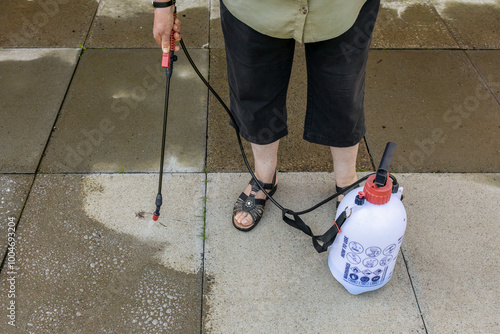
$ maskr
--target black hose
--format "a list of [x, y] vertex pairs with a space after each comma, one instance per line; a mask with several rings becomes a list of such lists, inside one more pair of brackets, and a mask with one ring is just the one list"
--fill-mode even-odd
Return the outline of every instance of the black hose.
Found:
[[[293, 213], [293, 210], [285, 208], [276, 201], [263, 187], [256, 177], [249, 163], [245, 152], [243, 146], [237, 123], [229, 109], [222, 99], [206, 80], [198, 69], [191, 57], [182, 39], [181, 38], [180, 44], [188, 60], [198, 76], [223, 107], [230, 118], [234, 126], [240, 150], [242, 156], [245, 164], [249, 172], [261, 191], [262, 191], [271, 202], [284, 212]], [[360, 179], [354, 183], [343, 188], [340, 192], [336, 193], [315, 205], [308, 209], [294, 213], [299, 216], [300, 215], [308, 213], [327, 203], [340, 195], [341, 195], [354, 188], [370, 176], [377, 173], [372, 173]]]

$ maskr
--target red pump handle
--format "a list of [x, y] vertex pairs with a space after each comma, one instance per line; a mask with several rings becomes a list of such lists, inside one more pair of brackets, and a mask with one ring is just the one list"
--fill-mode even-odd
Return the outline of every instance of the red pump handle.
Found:
[[[173, 28], [170, 37], [170, 52], [167, 53], [163, 53], [162, 60], [162, 67], [166, 68], [170, 68], [172, 64], [172, 60], [174, 53], [175, 41]], [[174, 19], [174, 23], [177, 16], [176, 9], [173, 15]]]

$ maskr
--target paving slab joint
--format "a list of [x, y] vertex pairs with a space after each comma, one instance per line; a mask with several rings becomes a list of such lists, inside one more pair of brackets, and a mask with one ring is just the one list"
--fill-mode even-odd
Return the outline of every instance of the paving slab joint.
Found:
[[427, 327], [420, 303], [418, 299], [418, 298], [412, 277], [410, 273], [408, 262], [404, 253], [404, 249], [401, 249], [401, 253], [404, 263], [408, 277], [412, 290], [413, 294], [415, 298], [415, 301], [417, 305], [419, 314], [425, 331], [427, 333], [429, 333]]

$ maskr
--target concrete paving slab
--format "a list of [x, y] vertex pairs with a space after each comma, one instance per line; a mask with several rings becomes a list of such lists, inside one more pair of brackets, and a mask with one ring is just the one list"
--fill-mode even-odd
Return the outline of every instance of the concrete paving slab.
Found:
[[211, 49], [218, 48], [224, 48], [224, 42], [222, 30], [221, 26], [220, 13], [220, 1], [211, 1], [210, 6], [210, 43], [209, 45]]
[[493, 93], [494, 93], [498, 100], [500, 100], [500, 62], [497, 60], [500, 59], [500, 51], [494, 50], [485, 50], [483, 51], [466, 51], [467, 54], [471, 59], [474, 65], [482, 76]]
[[429, 333], [497, 333], [500, 320], [498, 312], [500, 296], [497, 264], [500, 260], [498, 241], [500, 216], [498, 209], [500, 202], [500, 174], [408, 174], [398, 176], [398, 180], [404, 188], [406, 197], [404, 201], [408, 217], [408, 225], [405, 237], [404, 253], [426, 325]]
[[0, 119], [3, 119], [0, 123], [0, 157], [0, 173], [34, 173], [37, 167], [58, 112], [75, 68], [79, 53], [79, 49], [1, 49], [0, 54]]
[[367, 73], [367, 92], [366, 96], [368, 133], [366, 137], [370, 151], [376, 166], [380, 160], [387, 141], [397, 142], [398, 146], [392, 166], [392, 171], [417, 172], [496, 172], [500, 170], [499, 157], [500, 138], [499, 134], [500, 110], [499, 105], [463, 51], [374, 51], [370, 55]]
[[[100, 2], [97, 14], [89, 34], [88, 47], [124, 47], [128, 48], [133, 47], [137, 47], [142, 48], [147, 47], [158, 48], [152, 33], [153, 21], [153, 9], [150, 2], [146, 1], [143, 2], [134, 0], [104, 0]], [[178, 16], [181, 20], [182, 24], [182, 36], [188, 48], [199, 48], [208, 43], [209, 17], [208, 0], [189, 0], [187, 1], [180, 1], [176, 4], [178, 11]]]
[[371, 48], [458, 48], [459, 46], [440, 17], [431, 4], [426, 1], [416, 0], [382, 0], [381, 5], [373, 35]]
[[445, 23], [451, 31], [457, 41], [462, 48], [473, 49], [500, 49], [500, 3], [496, 0], [483, 0], [479, 1], [461, 0], [430, 0]]
[[20, 215], [28, 194], [30, 186], [33, 180], [33, 175], [9, 174], [7, 175], [0, 175], [0, 246], [0, 253], [3, 260], [3, 256], [6, 252], [10, 242], [13, 240], [8, 237], [14, 237], [8, 233], [14, 232], [18, 222]]
[[[327, 253], [317, 254], [312, 245], [311, 239], [301, 232], [290, 227], [281, 221], [281, 212], [269, 202], [263, 218], [257, 227], [249, 233], [239, 232], [230, 223], [233, 204], [240, 192], [248, 181], [247, 174], [229, 173], [209, 173], [208, 180], [207, 223], [205, 253], [206, 290], [204, 309], [204, 333], [271, 333], [370, 332], [425, 333], [404, 262], [399, 257], [393, 280], [382, 289], [357, 296], [350, 295], [333, 277], [327, 265]], [[296, 209], [307, 207], [331, 194], [335, 186], [332, 173], [280, 173], [278, 190], [275, 198], [286, 206]], [[315, 233], [324, 233], [332, 222], [335, 212], [333, 203], [304, 217]]]
[[[204, 174], [182, 174], [164, 175], [164, 203], [159, 221], [155, 223], [151, 219], [156, 193], [157, 175], [38, 175], [19, 226], [14, 274], [3, 269], [1, 276], [2, 291], [7, 291], [8, 279], [14, 277], [15, 297], [9, 297], [6, 292], [0, 296], [1, 312], [0, 333], [56, 332], [61, 333], [119, 332], [124, 333], [194, 333], [200, 331], [201, 297], [201, 258], [203, 250], [203, 240], [199, 235], [203, 227]], [[7, 304], [15, 300], [16, 329], [7, 324]]]
[[[278, 159], [278, 169], [282, 171], [333, 171], [332, 157], [328, 147], [309, 143], [302, 139], [306, 105], [306, 90], [303, 85], [306, 76], [304, 48], [296, 49], [287, 101], [287, 109], [289, 134], [280, 141], [280, 147]], [[228, 125], [229, 117], [216, 99], [211, 94], [209, 111], [207, 163], [209, 171], [247, 171], [241, 157], [234, 129]], [[210, 64], [210, 82], [213, 87], [221, 96], [223, 100], [229, 103], [229, 99], [225, 53], [224, 49], [212, 49]], [[363, 140], [360, 145], [357, 169], [362, 170], [372, 170], [370, 158]], [[250, 145], [244, 139], [244, 146], [252, 164], [253, 163]]]
[[25, 1], [5, 0], [0, 3], [0, 30], [2, 33], [0, 36], [0, 46], [5, 47], [77, 47], [80, 43], [84, 43], [86, 37], [98, 5], [98, 1], [92, 0], [45, 0]]
[[[83, 55], [61, 113], [41, 167], [41, 171], [50, 173], [69, 172], [104, 171], [108, 172], [127, 171], [157, 171], [159, 167], [165, 91], [165, 72], [160, 66], [161, 50], [97, 50], [87, 49]], [[185, 57], [179, 55], [179, 60], [175, 63], [170, 92], [165, 163], [164, 171], [202, 172], [205, 164], [207, 89], [197, 77]], [[207, 74], [208, 62], [208, 50], [190, 50], [193, 58], [203, 73]]]

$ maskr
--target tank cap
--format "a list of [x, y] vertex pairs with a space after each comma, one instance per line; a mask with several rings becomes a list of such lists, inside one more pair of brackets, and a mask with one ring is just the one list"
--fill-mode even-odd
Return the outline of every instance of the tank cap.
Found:
[[388, 176], [385, 186], [380, 187], [374, 183], [376, 175], [371, 175], [367, 180], [364, 187], [363, 191], [366, 199], [369, 203], [377, 205], [381, 205], [386, 203], [390, 200], [393, 188], [392, 180]]

